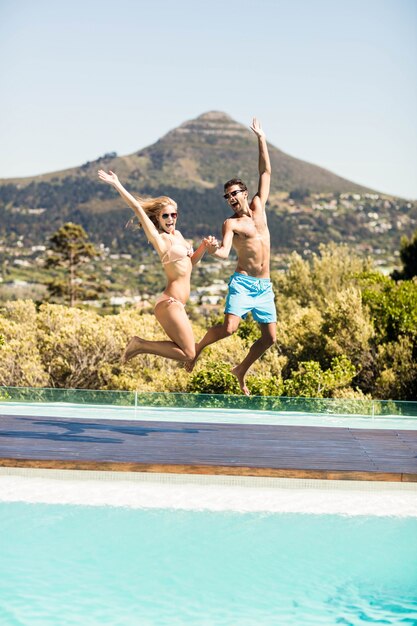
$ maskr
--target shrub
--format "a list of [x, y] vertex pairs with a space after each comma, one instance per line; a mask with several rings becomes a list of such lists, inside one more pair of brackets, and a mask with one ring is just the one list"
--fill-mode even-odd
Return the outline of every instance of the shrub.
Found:
[[31, 387], [44, 386], [48, 385], [48, 374], [43, 365], [40, 353], [37, 344], [36, 309], [33, 301], [16, 301], [7, 303], [1, 312], [0, 319], [0, 333], [4, 339], [4, 344], [0, 348], [0, 386], [26, 386]]
[[285, 395], [293, 397], [297, 396], [321, 398], [324, 397], [332, 397], [334, 390], [339, 388], [348, 387], [356, 374], [356, 369], [349, 359], [344, 355], [333, 359], [331, 365], [327, 370], [323, 371], [318, 361], [301, 362], [297, 371], [293, 371], [290, 377], [284, 381], [284, 391]]
[[205, 368], [198, 371], [192, 374], [187, 386], [187, 392], [196, 393], [221, 394], [236, 394], [241, 392], [237, 379], [231, 372], [229, 364], [223, 361], [215, 361], [211, 360], [206, 364]]
[[377, 362], [378, 373], [375, 383], [374, 393], [377, 397], [389, 399], [408, 400], [415, 400], [417, 397], [417, 349], [410, 338], [406, 337], [402, 337], [396, 342], [391, 342], [380, 345], [378, 349]]

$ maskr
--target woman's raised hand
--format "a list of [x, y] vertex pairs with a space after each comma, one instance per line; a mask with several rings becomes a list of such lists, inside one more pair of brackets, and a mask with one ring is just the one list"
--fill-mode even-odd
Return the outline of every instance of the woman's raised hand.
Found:
[[210, 235], [202, 240], [205, 246], [208, 253], [212, 254], [217, 250], [219, 246], [219, 242], [218, 241], [215, 237]]
[[113, 185], [118, 182], [118, 178], [116, 174], [110, 170], [108, 174], [103, 170], [99, 170], [98, 172], [98, 176], [102, 181], [107, 183]]

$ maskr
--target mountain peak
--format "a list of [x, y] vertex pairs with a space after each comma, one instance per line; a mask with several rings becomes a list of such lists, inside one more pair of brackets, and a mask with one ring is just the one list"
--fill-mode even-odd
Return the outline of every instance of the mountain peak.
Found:
[[223, 112], [219, 111], [210, 111], [199, 115], [196, 119], [195, 117], [196, 120], [207, 121], [224, 121], [228, 122], [231, 121], [235, 121], [229, 115]]
[[200, 115], [196, 118], [189, 120], [167, 133], [164, 138], [171, 138], [183, 135], [197, 134], [201, 137], [205, 135], [233, 136], [245, 134], [247, 130], [243, 125], [237, 122], [231, 117], [225, 113], [220, 111], [210, 111]]

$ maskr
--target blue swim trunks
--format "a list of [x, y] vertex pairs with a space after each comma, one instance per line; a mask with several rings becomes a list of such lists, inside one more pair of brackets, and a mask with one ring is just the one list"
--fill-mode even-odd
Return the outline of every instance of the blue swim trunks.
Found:
[[228, 286], [228, 292], [226, 300], [225, 313], [236, 315], [244, 319], [249, 312], [252, 312], [254, 320], [261, 324], [272, 323], [277, 319], [271, 280], [268, 278], [261, 278], [261, 279], [235, 272], [231, 277]]

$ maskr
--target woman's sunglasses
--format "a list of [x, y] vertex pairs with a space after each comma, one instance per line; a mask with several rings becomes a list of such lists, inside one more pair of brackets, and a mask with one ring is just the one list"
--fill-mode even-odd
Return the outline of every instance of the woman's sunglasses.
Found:
[[174, 219], [178, 218], [177, 217], [177, 212], [172, 212], [174, 213], [163, 213], [161, 217], [165, 220], [171, 217]]

